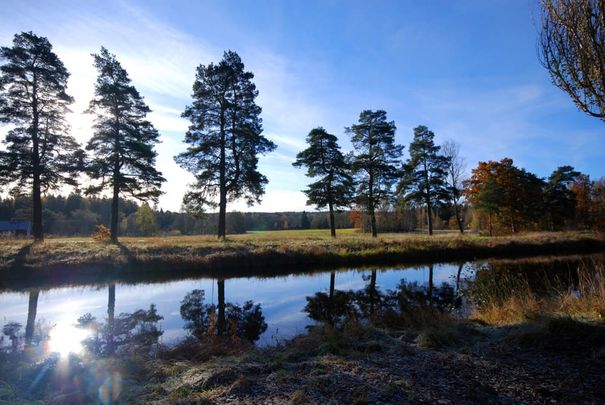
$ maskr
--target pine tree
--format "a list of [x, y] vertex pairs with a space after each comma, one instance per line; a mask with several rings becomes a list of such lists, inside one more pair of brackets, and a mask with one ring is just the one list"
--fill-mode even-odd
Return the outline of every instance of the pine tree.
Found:
[[327, 206], [329, 210], [331, 236], [336, 237], [334, 210], [339, 208], [348, 206], [352, 202], [353, 180], [349, 173], [349, 166], [337, 142], [337, 137], [328, 133], [322, 126], [312, 130], [308, 135], [306, 140], [309, 147], [298, 154], [293, 166], [298, 167], [307, 166], [307, 177], [320, 177], [318, 181], [310, 184], [304, 192], [308, 198], [307, 205], [315, 205], [320, 209]]
[[572, 219], [575, 213], [576, 203], [576, 197], [570, 187], [581, 174], [580, 172], [574, 170], [573, 166], [559, 166], [549, 177], [544, 188], [544, 203], [547, 223], [550, 230], [554, 230], [562, 227], [567, 219]]
[[375, 210], [382, 203], [391, 199], [393, 186], [400, 174], [399, 169], [403, 146], [395, 144], [395, 135], [396, 127], [394, 121], [387, 121], [386, 112], [382, 110], [373, 111], [365, 110], [360, 113], [359, 122], [345, 130], [350, 135], [356, 153], [352, 157], [351, 166], [357, 182], [356, 201], [360, 206], [364, 207], [370, 217], [372, 234], [373, 237], [377, 237]]
[[310, 229], [311, 223], [306, 211], [303, 211], [301, 215], [301, 229]]
[[95, 132], [86, 147], [94, 156], [88, 168], [91, 179], [100, 181], [88, 188], [86, 193], [95, 194], [107, 188], [112, 189], [111, 227], [111, 239], [115, 244], [118, 239], [119, 201], [120, 193], [140, 200], [157, 202], [160, 192], [161, 183], [165, 180], [155, 166], [157, 153], [153, 148], [159, 141], [159, 133], [145, 117], [151, 111], [131, 82], [126, 71], [119, 63], [114, 55], [109, 53], [107, 49], [101, 48], [100, 54], [93, 54], [95, 66], [98, 72], [94, 98], [90, 102], [87, 112], [95, 114]]
[[449, 194], [446, 185], [448, 162], [447, 158], [439, 154], [440, 146], [434, 144], [434, 133], [425, 126], [419, 126], [414, 129], [414, 138], [409, 147], [410, 156], [404, 168], [404, 176], [398, 187], [399, 192], [403, 193], [405, 200], [426, 206], [429, 230], [429, 235], [433, 235], [433, 225], [432, 221], [433, 209], [447, 201]]
[[47, 38], [38, 36], [29, 31], [14, 35], [13, 46], [0, 48], [0, 59], [4, 62], [0, 67], [0, 122], [10, 123], [16, 126], [8, 132], [5, 140], [6, 150], [0, 152], [0, 185], [12, 185], [11, 194], [16, 195], [31, 193], [33, 200], [33, 236], [36, 241], [43, 241], [42, 204], [41, 193], [58, 188], [62, 183], [77, 187], [77, 177], [84, 154], [74, 139], [68, 135], [69, 127], [65, 120], [65, 115], [74, 99], [66, 93], [67, 82], [69, 74], [63, 63], [52, 50], [52, 46]]
[[175, 161], [182, 167], [194, 174], [196, 180], [184, 197], [184, 205], [189, 212], [200, 213], [208, 207], [219, 208], [218, 233], [219, 240], [226, 237], [226, 202], [244, 198], [250, 206], [260, 201], [264, 188], [269, 180], [257, 170], [258, 155], [267, 153], [275, 149], [276, 145], [261, 135], [262, 131], [261, 108], [254, 102], [259, 93], [252, 81], [254, 74], [244, 70], [244, 65], [237, 53], [228, 50], [218, 64], [200, 65], [197, 69], [196, 77], [193, 87], [193, 103], [184, 110], [183, 116], [192, 122], [184, 139], [189, 145], [186, 151], [175, 157]]

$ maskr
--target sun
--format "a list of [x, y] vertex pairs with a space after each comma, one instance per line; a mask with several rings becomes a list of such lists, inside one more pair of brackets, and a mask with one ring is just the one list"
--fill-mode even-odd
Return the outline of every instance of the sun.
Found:
[[89, 335], [89, 331], [81, 328], [78, 328], [71, 323], [67, 322], [58, 322], [51, 330], [49, 334], [49, 339], [48, 346], [51, 353], [58, 353], [61, 357], [65, 357], [71, 353], [77, 354], [81, 353], [83, 348], [82, 341]]

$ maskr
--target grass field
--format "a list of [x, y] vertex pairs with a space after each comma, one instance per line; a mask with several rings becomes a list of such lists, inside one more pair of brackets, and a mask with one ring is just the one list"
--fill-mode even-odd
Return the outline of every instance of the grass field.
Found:
[[589, 252], [605, 250], [605, 240], [601, 234], [581, 232], [549, 233], [531, 233], [491, 238], [472, 234], [442, 233], [431, 236], [416, 233], [382, 234], [376, 238], [347, 229], [338, 231], [337, 239], [329, 237], [329, 230], [251, 232], [243, 235], [229, 235], [225, 242], [210, 236], [122, 237], [118, 245], [107, 244], [88, 238], [48, 238], [42, 244], [32, 244], [30, 240], [0, 240], [0, 287], [9, 285], [14, 281], [33, 283], [48, 281], [55, 283], [70, 281], [133, 277], [143, 279], [151, 276], [172, 278], [199, 275], [208, 275], [225, 278], [238, 275], [274, 275], [327, 267], [415, 263], [434, 261], [457, 261], [488, 257]]

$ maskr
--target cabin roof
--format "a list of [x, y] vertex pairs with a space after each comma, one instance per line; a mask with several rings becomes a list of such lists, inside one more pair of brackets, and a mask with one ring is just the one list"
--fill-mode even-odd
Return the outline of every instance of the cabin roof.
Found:
[[0, 232], [13, 231], [22, 230], [27, 232], [30, 228], [30, 222], [28, 221], [0, 221]]

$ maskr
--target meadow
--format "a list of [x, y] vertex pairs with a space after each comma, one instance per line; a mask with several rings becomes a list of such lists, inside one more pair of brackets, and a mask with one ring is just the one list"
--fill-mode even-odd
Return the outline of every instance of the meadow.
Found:
[[57, 238], [49, 237], [42, 243], [34, 243], [25, 239], [0, 239], [0, 288], [41, 288], [66, 284], [76, 284], [89, 282], [163, 280], [203, 276], [223, 278], [252, 275], [265, 276], [322, 270], [329, 268], [464, 261], [480, 258], [582, 253], [605, 250], [605, 240], [602, 234], [590, 232], [539, 232], [493, 237], [445, 232], [430, 236], [418, 233], [384, 233], [375, 238], [351, 229], [338, 230], [338, 238], [330, 238], [329, 230], [277, 231], [254, 232], [238, 235], [229, 235], [225, 241], [219, 241], [213, 236], [122, 237], [118, 244], [100, 242], [89, 237]]

